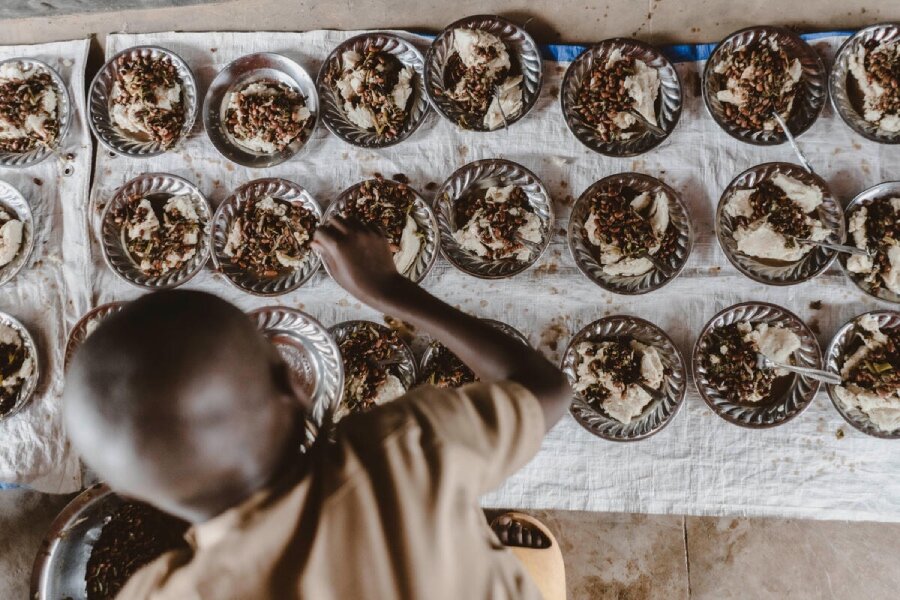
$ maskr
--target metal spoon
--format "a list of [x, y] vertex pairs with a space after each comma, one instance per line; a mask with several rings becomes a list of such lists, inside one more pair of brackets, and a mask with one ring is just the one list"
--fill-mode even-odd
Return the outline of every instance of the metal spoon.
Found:
[[664, 129], [652, 123], [641, 113], [635, 109], [627, 109], [627, 113], [637, 118], [639, 122], [641, 122], [645, 129], [657, 137], [664, 137], [668, 134]]
[[776, 362], [772, 360], [760, 353], [757, 353], [756, 369], [783, 369], [827, 384], [838, 385], [842, 383], [840, 375], [830, 372], [822, 370], [796, 366]]
[[871, 251], [853, 246], [822, 241], [818, 241], [807, 239], [796, 239], [797, 242], [802, 244], [818, 246], [838, 252], [863, 256], [872, 256]]
[[498, 106], [503, 122], [503, 128], [508, 131], [508, 125], [507, 118], [503, 109], [502, 104], [502, 99], [500, 89], [498, 85], [494, 83], [493, 90], [495, 95], [497, 99]]
[[784, 133], [803, 167], [810, 173], [814, 173], [813, 169], [800, 148], [782, 116], [775, 110], [772, 114]]
[[665, 394], [661, 390], [657, 390], [652, 388], [647, 384], [641, 381], [641, 382], [636, 383], [655, 400], [660, 400], [665, 398]]
[[675, 276], [675, 271], [671, 267], [660, 260], [648, 251], [646, 251], [634, 257], [638, 259], [643, 258], [648, 259], [656, 269], [660, 271], [665, 276], [670, 278]]

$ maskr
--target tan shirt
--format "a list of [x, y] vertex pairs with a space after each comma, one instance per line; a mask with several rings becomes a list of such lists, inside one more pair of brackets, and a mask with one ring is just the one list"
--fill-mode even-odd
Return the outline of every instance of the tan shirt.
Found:
[[187, 536], [195, 551], [168, 553], [136, 574], [118, 597], [122, 599], [185, 600], [200, 599], [275, 599], [348, 600], [418, 598], [432, 600], [540, 599], [539, 593], [518, 561], [502, 547], [487, 525], [478, 504], [479, 496], [497, 486], [535, 455], [544, 433], [543, 415], [537, 400], [520, 385], [503, 383], [471, 385], [456, 391], [421, 388], [377, 410], [343, 419], [334, 444], [315, 445], [310, 455], [309, 469], [288, 485], [260, 492], [243, 504], [192, 529]]

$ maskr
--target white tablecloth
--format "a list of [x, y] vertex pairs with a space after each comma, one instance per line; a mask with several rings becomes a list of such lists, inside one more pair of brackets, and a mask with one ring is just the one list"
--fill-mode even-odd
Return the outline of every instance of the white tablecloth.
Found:
[[[565, 64], [546, 60], [543, 92], [532, 112], [508, 131], [486, 134], [464, 133], [433, 115], [413, 138], [389, 150], [357, 150], [318, 128], [307, 153], [276, 167], [254, 171], [230, 163], [215, 152], [199, 125], [180, 151], [145, 160], [114, 157], [98, 149], [91, 201], [92, 219], [121, 183], [146, 171], [170, 172], [194, 181], [216, 205], [236, 186], [255, 177], [280, 176], [301, 183], [325, 206], [344, 188], [377, 172], [388, 176], [403, 172], [427, 198], [429, 182], [439, 183], [456, 168], [476, 158], [504, 157], [521, 163], [540, 176], [553, 195], [559, 230], [538, 266], [515, 278], [492, 282], [466, 277], [442, 259], [423, 284], [433, 293], [472, 313], [505, 321], [519, 328], [554, 361], [574, 332], [597, 317], [619, 313], [639, 315], [665, 328], [688, 358], [697, 332], [716, 311], [742, 300], [772, 301], [797, 313], [817, 331], [824, 347], [841, 322], [878, 305], [858, 292], [835, 267], [812, 282], [788, 288], [763, 287], [741, 276], [728, 264], [713, 236], [713, 213], [721, 191], [736, 174], [757, 163], [794, 159], [788, 146], [761, 148], [742, 144], [723, 133], [707, 115], [698, 94], [701, 63], [680, 63], [686, 98], [682, 120], [672, 137], [656, 150], [635, 159], [604, 158], [586, 149], [564, 127], [557, 96]], [[485, 505], [632, 512], [743, 515], [900, 521], [900, 454], [897, 443], [863, 436], [843, 421], [823, 393], [794, 421], [772, 430], [752, 431], [733, 426], [715, 416], [691, 389], [680, 413], [666, 430], [642, 442], [618, 444], [595, 439], [567, 416], [548, 436], [539, 455], [498, 490], [484, 498]], [[578, 273], [566, 248], [563, 232], [572, 200], [597, 178], [631, 169], [660, 177], [683, 194], [693, 217], [697, 240], [685, 273], [663, 289], [639, 298], [607, 294]], [[251, 51], [276, 51], [293, 58], [314, 75], [331, 48], [356, 32], [317, 31], [304, 33], [169, 33], [108, 36], [108, 55], [137, 44], [157, 44], [179, 53], [194, 70], [203, 93], [219, 68]], [[900, 163], [900, 149], [871, 143], [855, 135], [829, 109], [800, 141], [813, 164], [843, 203], [862, 189], [895, 176]], [[208, 269], [186, 286], [220, 294], [246, 309], [273, 303], [305, 309], [327, 325], [349, 318], [382, 318], [343, 292], [322, 272], [300, 290], [273, 300], [255, 298], [235, 290]], [[92, 245], [88, 295], [96, 302], [133, 298], [141, 292], [119, 281], [103, 264], [96, 240]], [[813, 44], [829, 58], [840, 38], [817, 39]], [[817, 311], [809, 306], [816, 299], [824, 305]], [[418, 37], [423, 50], [429, 41]]]
[[86, 204], [92, 160], [92, 146], [84, 111], [84, 76], [89, 39], [26, 46], [0, 46], [0, 60], [16, 57], [36, 58], [52, 66], [66, 83], [72, 102], [72, 125], [60, 149], [61, 154], [74, 154], [71, 175], [65, 176], [60, 161], [52, 156], [33, 166], [20, 169], [0, 168], [0, 178], [19, 190], [31, 206], [35, 225], [35, 249], [29, 262], [11, 281], [0, 288], [0, 309], [19, 319], [30, 331], [38, 347], [41, 373], [37, 390], [31, 402], [19, 413], [0, 422], [0, 482], [25, 484], [38, 490], [50, 492], [73, 491], [81, 486], [80, 466], [63, 433], [60, 410], [62, 360], [66, 334], [75, 321], [88, 309], [90, 302], [88, 282], [90, 267], [86, 221]]

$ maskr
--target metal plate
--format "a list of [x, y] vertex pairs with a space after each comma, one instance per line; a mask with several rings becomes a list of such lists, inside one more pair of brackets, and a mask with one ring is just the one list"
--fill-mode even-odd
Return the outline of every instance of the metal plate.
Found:
[[39, 354], [35, 343], [30, 333], [21, 322], [8, 314], [0, 312], [0, 324], [5, 325], [14, 329], [19, 333], [20, 338], [28, 356], [32, 361], [32, 374], [30, 378], [24, 382], [19, 394], [18, 399], [10, 410], [4, 414], [0, 415], [0, 421], [8, 419], [23, 409], [32, 397], [34, 393], [41, 375]]
[[[387, 360], [391, 362], [397, 361], [389, 367], [391, 374], [396, 375], [407, 391], [413, 389], [417, 380], [417, 370], [415, 356], [407, 343], [398, 337], [398, 343], [393, 345], [391, 355]], [[390, 335], [392, 330], [385, 326], [371, 321], [361, 320], [348, 320], [330, 327], [328, 331], [333, 336], [338, 348], [341, 341], [357, 328], [372, 327], [386, 337]], [[336, 403], [328, 413], [329, 418], [337, 407]], [[344, 378], [349, 380], [350, 376], [344, 367]], [[343, 403], [343, 394], [339, 400]]]
[[[426, 348], [419, 362], [418, 372], [420, 378], [428, 372], [437, 353], [443, 345], [438, 340], [432, 340]], [[524, 344], [529, 345], [528, 339], [522, 333], [512, 326], [497, 320], [482, 318], [482, 321], [509, 336], [514, 338]], [[419, 381], [420, 386], [425, 381]]]
[[[553, 234], [554, 216], [551, 198], [543, 184], [534, 173], [519, 164], [503, 159], [488, 159], [471, 162], [456, 170], [438, 189], [435, 196], [435, 206], [441, 238], [441, 251], [445, 258], [463, 272], [484, 279], [499, 279], [513, 276], [524, 271], [537, 262], [546, 250]], [[488, 261], [462, 249], [453, 236], [455, 229], [455, 206], [458, 201], [478, 188], [481, 182], [496, 180], [502, 185], [515, 185], [523, 189], [533, 211], [541, 220], [543, 237], [538, 249], [527, 263], [511, 259]]]
[[[91, 130], [104, 147], [110, 151], [120, 155], [138, 158], [147, 158], [160, 155], [175, 148], [188, 137], [196, 120], [199, 104], [197, 83], [191, 70], [182, 58], [170, 50], [154, 46], [137, 46], [122, 51], [111, 58], [93, 78], [88, 95], [88, 118]], [[136, 138], [133, 134], [120, 130], [113, 122], [109, 113], [110, 97], [117, 75], [117, 62], [124, 57], [136, 58], [149, 57], [153, 59], [166, 60], [175, 66], [182, 88], [182, 99], [185, 115], [185, 120], [178, 137], [169, 145], [165, 147], [159, 142]]]
[[[561, 109], [567, 126], [580, 142], [595, 152], [609, 156], [624, 157], [639, 155], [656, 147], [666, 140], [675, 128], [680, 118], [683, 104], [683, 90], [679, 75], [674, 67], [658, 48], [638, 40], [627, 38], [613, 38], [601, 42], [585, 50], [568, 66], [560, 90]], [[625, 140], [606, 142], [598, 136], [595, 128], [586, 123], [573, 108], [577, 103], [577, 95], [596, 63], [605, 64], [614, 50], [619, 50], [623, 56], [640, 60], [656, 70], [659, 76], [660, 86], [656, 112], [658, 125], [666, 132], [666, 136], [658, 136], [650, 132]]]
[[872, 141], [888, 144], [900, 144], [900, 132], [888, 132], [865, 120], [851, 101], [849, 90], [857, 86], [855, 79], [850, 73], [849, 64], [851, 56], [864, 44], [871, 41], [882, 43], [900, 43], [900, 23], [884, 23], [862, 29], [844, 41], [836, 54], [829, 77], [829, 86], [831, 101], [834, 108], [846, 124], [859, 134]]
[[27, 167], [40, 162], [49, 156], [60, 147], [69, 129], [72, 118], [71, 99], [65, 83], [59, 74], [47, 64], [39, 60], [31, 58], [11, 58], [0, 62], [0, 66], [7, 63], [19, 63], [30, 70], [36, 68], [48, 72], [51, 78], [51, 84], [57, 96], [57, 118], [59, 125], [59, 132], [56, 138], [49, 148], [43, 146], [39, 146], [27, 152], [22, 153], [6, 152], [0, 152], [0, 167]]
[[[230, 63], [218, 73], [207, 91], [203, 105], [203, 121], [206, 132], [213, 145], [222, 156], [240, 165], [253, 168], [263, 168], [277, 165], [290, 159], [301, 150], [312, 136], [319, 117], [319, 103], [314, 82], [309, 75], [300, 65], [286, 57], [275, 53], [257, 53], [244, 56]], [[225, 129], [223, 121], [231, 94], [239, 91], [251, 83], [264, 79], [281, 82], [299, 91], [303, 96], [311, 116], [304, 131], [281, 151], [273, 154], [256, 153], [237, 144]]]
[[819, 344], [811, 331], [796, 315], [776, 305], [760, 302], [747, 302], [734, 305], [718, 313], [704, 326], [693, 349], [692, 362], [693, 378], [700, 395], [711, 409], [722, 418], [734, 424], [749, 428], [767, 428], [784, 424], [799, 415], [809, 406], [819, 387], [818, 382], [799, 375], [789, 375], [790, 383], [784, 393], [776, 397], [756, 403], [733, 403], [718, 392], [708, 381], [705, 368], [700, 364], [700, 356], [707, 351], [709, 333], [712, 329], [743, 321], [747, 321], [753, 324], [764, 323], [781, 325], [796, 334], [801, 342], [801, 347], [793, 354], [794, 364], [798, 366], [821, 369], [822, 359]]
[[28, 263], [34, 248], [34, 221], [30, 206], [18, 190], [4, 181], [0, 181], [0, 209], [3, 209], [13, 217], [23, 223], [23, 239], [18, 252], [11, 262], [0, 268], [0, 286], [12, 280], [21, 269]]
[[768, 285], [783, 286], [797, 284], [813, 278], [826, 270], [836, 258], [837, 252], [816, 245], [799, 261], [788, 263], [767, 262], [739, 252], [734, 237], [734, 219], [726, 214], [724, 209], [728, 200], [736, 190], [755, 188], [761, 183], [782, 174], [819, 189], [823, 195], [823, 202], [817, 210], [816, 217], [833, 232], [827, 241], [842, 244], [846, 236], [844, 220], [840, 206], [831, 193], [827, 183], [820, 177], [795, 164], [774, 162], [761, 164], [745, 171], [732, 180], [721, 196], [716, 213], [715, 229], [719, 244], [731, 264], [743, 274], [755, 281]]
[[38, 600], [86, 600], [87, 594], [85, 576], [93, 545], [98, 540], [105, 521], [125, 501], [103, 484], [96, 484], [74, 498], [53, 521], [35, 559], [31, 579], [31, 598]]
[[[131, 180], [118, 189], [103, 211], [100, 228], [101, 245], [104, 259], [109, 268], [125, 281], [143, 289], [167, 289], [176, 287], [191, 279], [205, 265], [210, 253], [210, 247], [212, 212], [206, 197], [191, 183], [181, 177], [164, 173], [147, 173]], [[180, 268], [159, 276], [150, 276], [143, 273], [124, 247], [122, 228], [114, 222], [114, 211], [132, 199], [155, 195], [175, 196], [183, 194], [190, 195], [194, 201], [194, 205], [199, 217], [200, 232], [196, 255]]]
[[[839, 374], [843, 366], [856, 334], [856, 327], [861, 318], [867, 315], [872, 315], [876, 320], [879, 328], [883, 330], [895, 330], [900, 328], [900, 312], [886, 311], [872, 311], [855, 317], [846, 323], [838, 330], [830, 343], [825, 356], [825, 369], [832, 372]], [[848, 423], [861, 432], [872, 436], [887, 439], [900, 439], [900, 428], [891, 432], [887, 432], [875, 426], [867, 415], [859, 409], [845, 407], [834, 391], [835, 386], [828, 384], [827, 389], [829, 397], [837, 410]]]
[[104, 304], [98, 306], [89, 311], [78, 320], [70, 332], [67, 341], [64, 354], [64, 370], [67, 370], [75, 352], [87, 338], [89, 334], [87, 330], [90, 323], [94, 322], [98, 324], [107, 318], [107, 317], [120, 311], [127, 305], [127, 302], [112, 302]]
[[337, 406], [342, 397], [344, 382], [344, 371], [338, 347], [330, 332], [315, 319], [302, 311], [274, 305], [249, 312], [250, 317], [277, 348], [288, 365], [306, 384], [305, 390], [309, 395], [313, 407], [311, 416], [316, 425], [321, 426]]
[[[426, 118], [430, 107], [425, 94], [424, 79], [424, 60], [418, 49], [409, 42], [395, 35], [385, 33], [375, 32], [353, 37], [337, 46], [328, 56], [319, 71], [316, 84], [321, 106], [322, 119], [327, 128], [339, 138], [355, 146], [366, 148], [384, 148], [400, 143], [414, 133]], [[380, 136], [374, 131], [363, 129], [349, 120], [343, 108], [343, 102], [336, 89], [328, 86], [325, 81], [325, 77], [333, 65], [340, 67], [341, 56], [345, 51], [353, 50], [364, 56], [368, 48], [376, 48], [382, 52], [392, 55], [404, 66], [413, 68], [415, 72], [412, 93], [407, 103], [406, 116], [402, 129], [396, 137], [388, 139]]]
[[[844, 211], [845, 224], [849, 225], [851, 215], [862, 205], [866, 205], [875, 201], [884, 200], [900, 196], [900, 181], [891, 181], [878, 184], [865, 190], [856, 196], [847, 206]], [[875, 291], [859, 274], [851, 273], [847, 268], [848, 255], [842, 253], [837, 259], [844, 272], [856, 286], [868, 295], [879, 300], [894, 303], [900, 303], [900, 294], [895, 294], [883, 286]]]
[[[594, 183], [583, 192], [572, 208], [567, 234], [568, 246], [578, 268], [589, 279], [604, 289], [616, 293], [630, 295], [644, 294], [662, 287], [677, 277], [683, 269], [692, 250], [693, 236], [690, 215], [679, 193], [659, 179], [639, 173], [621, 173], [604, 178]], [[599, 191], [612, 185], [628, 187], [641, 192], [663, 192], [667, 195], [670, 214], [670, 226], [675, 227], [678, 233], [675, 251], [668, 264], [674, 272], [673, 277], [667, 277], [655, 267], [645, 274], [634, 276], [611, 276], [603, 272], [602, 267], [596, 257], [597, 248], [588, 240], [584, 230], [584, 224], [590, 214], [590, 200]]]
[[599, 342], [627, 336], [657, 349], [665, 371], [662, 387], [663, 398], [652, 400], [643, 410], [640, 416], [625, 425], [593, 407], [579, 395], [575, 396], [570, 407], [570, 412], [579, 424], [594, 435], [610, 441], [638, 441], [657, 433], [670, 423], [682, 405], [687, 387], [686, 369], [683, 357], [669, 336], [654, 324], [639, 318], [626, 315], [615, 315], [592, 322], [579, 331], [570, 341], [563, 354], [561, 368], [573, 386], [577, 383], [577, 367], [579, 358], [574, 348], [583, 341]]
[[298, 288], [308, 281], [320, 267], [321, 260], [318, 254], [310, 248], [305, 256], [302, 267], [296, 269], [289, 273], [273, 278], [260, 277], [233, 264], [230, 258], [224, 252], [230, 230], [234, 221], [242, 211], [248, 200], [270, 196], [276, 199], [303, 206], [315, 215], [317, 224], [322, 222], [322, 209], [309, 192], [297, 184], [287, 180], [278, 178], [265, 178], [251, 181], [239, 187], [219, 205], [213, 218], [212, 251], [212, 259], [216, 270], [222, 273], [228, 281], [239, 289], [258, 296], [274, 296], [287, 293]]
[[728, 134], [741, 141], [757, 145], [777, 145], [787, 141], [785, 134], [779, 130], [766, 131], [741, 128], [725, 119], [722, 103], [715, 97], [720, 88], [717, 84], [717, 77], [713, 77], [715, 68], [723, 59], [726, 53], [740, 47], [773, 39], [785, 50], [789, 58], [801, 60], [802, 72], [796, 91], [794, 104], [786, 122], [795, 138], [810, 128], [820, 114], [825, 104], [827, 95], [825, 66], [822, 60], [812, 47], [795, 34], [783, 28], [770, 26], [757, 26], [743, 29], [732, 34], [717, 45], [707, 62], [703, 72], [701, 87], [705, 105], [716, 123]]
[[[425, 57], [425, 89], [431, 103], [443, 117], [459, 127], [466, 113], [460, 110], [457, 105], [446, 97], [445, 91], [444, 72], [449, 58], [454, 54], [452, 32], [459, 28], [475, 29], [491, 33], [503, 41], [510, 55], [511, 62], [517, 59], [522, 76], [522, 108], [517, 115], [507, 115], [506, 124], [510, 126], [525, 116], [534, 106], [539, 96], [542, 85], [542, 60], [538, 46], [529, 34], [521, 27], [504, 18], [494, 15], [474, 15], [456, 21], [443, 30], [434, 40]], [[471, 131], [489, 131], [481, 122]], [[502, 124], [494, 130], [503, 128]]]
[[[407, 185], [406, 188], [414, 195], [413, 208], [411, 214], [419, 230], [425, 236], [418, 255], [413, 263], [403, 275], [410, 280], [416, 283], [421, 282], [431, 270], [438, 256], [441, 242], [438, 232], [438, 222], [430, 205], [417, 191]], [[329, 205], [325, 212], [324, 222], [341, 213], [347, 204], [357, 199], [361, 188], [366, 182], [376, 180], [367, 180], [358, 183], [343, 191], [338, 198]], [[396, 182], [385, 179], [381, 183], [392, 186], [401, 185]], [[326, 271], [329, 269], [325, 264]]]

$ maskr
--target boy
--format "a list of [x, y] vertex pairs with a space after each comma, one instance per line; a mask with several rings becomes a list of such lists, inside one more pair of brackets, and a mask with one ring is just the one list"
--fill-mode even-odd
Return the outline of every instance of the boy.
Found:
[[[87, 464], [116, 490], [194, 523], [188, 534], [191, 552], [169, 552], [136, 574], [118, 597], [128, 599], [308, 598], [313, 600], [418, 598], [458, 600], [564, 597], [564, 575], [559, 550], [547, 529], [520, 514], [499, 518], [490, 532], [478, 507], [478, 496], [494, 488], [531, 458], [545, 433], [566, 411], [572, 392], [563, 375], [540, 354], [478, 320], [453, 309], [398, 274], [384, 238], [361, 225], [338, 217], [319, 227], [313, 243], [338, 283], [359, 299], [434, 336], [474, 369], [482, 382], [455, 391], [422, 387], [391, 403], [341, 420], [332, 443], [320, 439], [306, 455], [298, 454], [304, 411], [310, 407], [275, 349], [238, 309], [212, 296], [194, 292], [165, 292], [142, 297], [100, 325], [74, 358], [66, 386], [64, 410], [69, 436]], [[520, 562], [497, 539], [519, 552]]]

